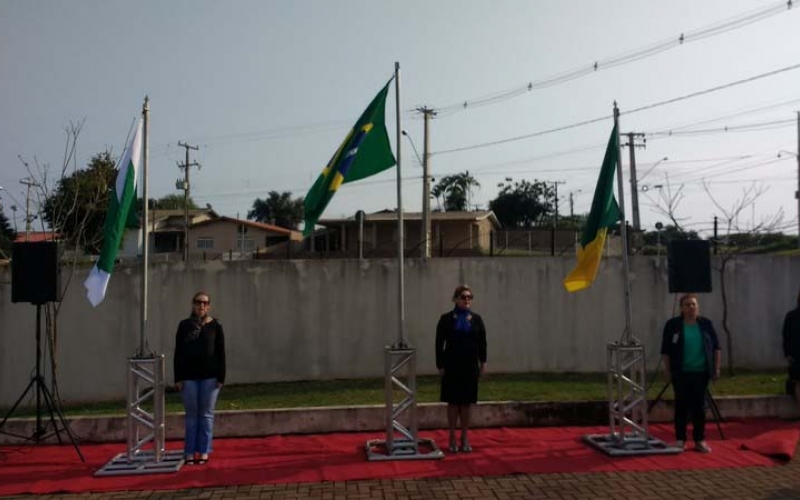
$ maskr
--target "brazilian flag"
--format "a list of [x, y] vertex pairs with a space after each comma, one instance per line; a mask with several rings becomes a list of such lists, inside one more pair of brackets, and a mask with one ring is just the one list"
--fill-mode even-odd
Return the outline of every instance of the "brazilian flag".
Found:
[[305, 223], [303, 232], [306, 236], [312, 233], [315, 225], [333, 196], [342, 184], [359, 180], [381, 172], [395, 165], [396, 161], [391, 149], [388, 135], [385, 124], [385, 103], [391, 78], [365, 110], [320, 175], [305, 197], [304, 204]]
[[591, 210], [582, 234], [578, 255], [578, 264], [563, 281], [565, 288], [570, 292], [578, 291], [589, 287], [595, 279], [599, 266], [606, 237], [608, 230], [612, 228], [619, 222], [620, 216], [619, 208], [613, 194], [614, 177], [616, 167], [619, 162], [619, 142], [616, 123], [608, 143], [593, 199]]

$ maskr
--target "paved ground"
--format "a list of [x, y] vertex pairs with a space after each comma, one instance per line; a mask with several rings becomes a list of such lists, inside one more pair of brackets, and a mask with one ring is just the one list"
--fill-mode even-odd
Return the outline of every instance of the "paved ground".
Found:
[[11, 496], [3, 499], [94, 500], [106, 499], [115, 500], [156, 499], [170, 500], [193, 499], [230, 499], [245, 500], [268, 499], [295, 500], [316, 499], [320, 500], [369, 499], [389, 500], [468, 499], [495, 499], [499, 500], [532, 499], [653, 500], [657, 499], [718, 500], [746, 499], [775, 500], [800, 499], [800, 454], [794, 461], [784, 466], [691, 471], [677, 471], [553, 474], [411, 480], [380, 480], [270, 485], [245, 485], [229, 487], [167, 491], [133, 491], [112, 493]]

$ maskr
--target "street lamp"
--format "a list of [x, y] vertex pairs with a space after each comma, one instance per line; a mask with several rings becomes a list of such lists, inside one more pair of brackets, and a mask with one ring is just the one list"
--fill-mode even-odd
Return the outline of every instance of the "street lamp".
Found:
[[421, 257], [424, 259], [430, 255], [430, 203], [430, 178], [428, 174], [428, 161], [429, 155], [428, 151], [427, 130], [427, 119], [426, 122], [426, 137], [424, 154], [424, 158], [421, 159], [419, 154], [411, 137], [405, 129], [400, 132], [408, 139], [420, 165], [423, 169], [423, 184], [422, 203], [421, 226], [421, 234], [420, 243]]
[[420, 166], [424, 168], [424, 164], [419, 154], [411, 137], [408, 133], [404, 128], [401, 132], [403, 136], [405, 136], [409, 141], [411, 145]]
[[663, 157], [663, 158], [654, 163], [652, 167], [641, 176], [637, 179], [637, 183], [641, 181], [653, 170], [661, 163], [668, 160], [668, 157]]

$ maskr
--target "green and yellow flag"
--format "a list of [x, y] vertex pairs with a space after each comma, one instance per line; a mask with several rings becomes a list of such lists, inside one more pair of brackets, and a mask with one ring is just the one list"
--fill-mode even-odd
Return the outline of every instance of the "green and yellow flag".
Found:
[[303, 233], [307, 236], [313, 232], [314, 226], [329, 202], [341, 184], [356, 181], [378, 173], [395, 165], [396, 161], [392, 152], [385, 124], [385, 103], [391, 78], [369, 105], [344, 140], [307, 194], [304, 201], [304, 215], [305, 221]]
[[619, 149], [617, 127], [616, 123], [608, 143], [593, 199], [591, 210], [581, 237], [580, 247], [578, 251], [578, 264], [563, 281], [565, 288], [570, 292], [578, 291], [589, 287], [595, 279], [600, 262], [607, 232], [611, 228], [618, 224], [620, 217], [620, 212], [613, 193], [613, 189], [615, 170], [619, 160]]

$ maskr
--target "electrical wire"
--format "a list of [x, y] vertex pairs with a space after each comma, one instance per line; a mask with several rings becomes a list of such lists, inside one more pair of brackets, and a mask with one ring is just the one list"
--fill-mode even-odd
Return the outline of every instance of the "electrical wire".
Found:
[[[620, 110], [620, 115], [628, 115], [687, 100], [748, 83], [780, 74], [800, 68], [800, 64], [795, 64], [786, 67], [720, 85], [710, 88], [642, 106], [624, 112]], [[612, 114], [599, 117], [563, 126], [504, 139], [444, 150], [432, 153], [432, 155], [440, 155], [477, 149], [504, 144], [580, 127], [614, 118]]]
[[672, 37], [659, 41], [604, 59], [538, 80], [531, 81], [524, 85], [435, 108], [439, 117], [449, 116], [457, 112], [499, 103], [528, 93], [535, 89], [542, 89], [565, 83], [601, 71], [637, 61], [689, 43], [725, 33], [755, 23], [791, 9], [793, 5], [792, 0], [787, 1], [783, 0], [761, 8], [756, 9], [698, 29], [684, 32]]

